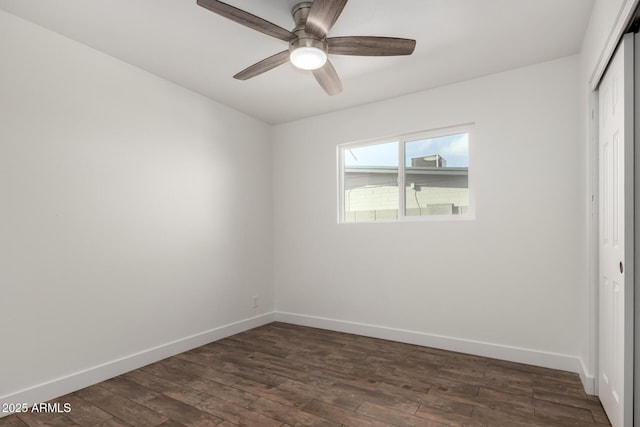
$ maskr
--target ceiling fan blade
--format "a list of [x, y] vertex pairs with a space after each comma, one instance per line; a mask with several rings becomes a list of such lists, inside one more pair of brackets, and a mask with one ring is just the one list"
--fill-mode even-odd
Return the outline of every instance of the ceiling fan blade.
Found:
[[324, 66], [318, 69], [312, 71], [314, 76], [320, 85], [325, 91], [325, 92], [331, 96], [336, 95], [342, 92], [342, 85], [340, 80], [335, 69], [329, 60], [327, 61]]
[[296, 37], [294, 34], [287, 30], [261, 18], [217, 0], [197, 0], [197, 4], [217, 14], [255, 30], [287, 42]]
[[327, 39], [328, 51], [330, 54], [364, 56], [385, 56], [408, 55], [412, 54], [415, 48], [416, 40], [388, 37], [362, 36], [351, 36], [349, 37], [335, 37]]
[[306, 23], [305, 31], [318, 37], [319, 38], [324, 38], [335, 23], [342, 12], [348, 0], [313, 0]]
[[236, 74], [233, 78], [240, 80], [246, 80], [256, 76], [272, 69], [285, 63], [289, 61], [289, 52], [290, 51], [286, 50], [265, 59], [251, 66]]

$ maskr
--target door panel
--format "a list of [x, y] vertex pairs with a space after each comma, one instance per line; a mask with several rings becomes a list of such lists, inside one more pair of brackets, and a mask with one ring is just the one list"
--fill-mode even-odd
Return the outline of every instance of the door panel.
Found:
[[633, 228], [634, 200], [633, 196], [634, 158], [633, 144], [634, 42], [633, 35], [626, 35], [613, 57], [599, 87], [599, 179], [600, 190], [599, 277], [599, 365], [598, 388], [600, 398], [613, 427], [628, 427], [632, 426], [633, 354]]

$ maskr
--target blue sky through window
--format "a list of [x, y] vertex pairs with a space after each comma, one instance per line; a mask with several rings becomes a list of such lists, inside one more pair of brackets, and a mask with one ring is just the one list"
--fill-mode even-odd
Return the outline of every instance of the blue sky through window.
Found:
[[398, 142], [393, 142], [371, 145], [348, 149], [345, 149], [344, 154], [344, 162], [345, 166], [398, 166]]
[[[411, 158], [438, 154], [445, 159], [447, 167], [468, 167], [469, 163], [468, 149], [469, 142], [468, 133], [457, 134], [405, 142], [405, 166], [411, 166]], [[398, 166], [398, 141], [352, 148], [344, 148], [344, 163], [345, 167], [354, 166]]]

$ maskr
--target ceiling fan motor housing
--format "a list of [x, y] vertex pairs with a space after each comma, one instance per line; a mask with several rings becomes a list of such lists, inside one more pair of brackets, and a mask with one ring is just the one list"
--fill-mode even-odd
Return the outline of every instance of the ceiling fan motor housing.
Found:
[[315, 70], [325, 65], [327, 59], [328, 49], [325, 37], [321, 38], [306, 32], [306, 28], [307, 20], [312, 4], [311, 2], [300, 2], [292, 10], [292, 15], [296, 25], [292, 33], [296, 36], [289, 41], [289, 51], [291, 63], [298, 68], [305, 70]]
[[326, 55], [328, 51], [327, 43], [325, 39], [321, 39], [313, 35], [306, 32], [305, 29], [307, 19], [312, 3], [313, 2], [302, 2], [297, 4], [293, 7], [291, 12], [296, 26], [292, 32], [298, 37], [289, 41], [289, 48], [290, 52], [301, 47], [308, 47], [322, 50]]
[[312, 36], [308, 36], [306, 37], [299, 37], [293, 40], [289, 44], [289, 48], [290, 52], [298, 48], [303, 47], [310, 47], [322, 50], [326, 55], [327, 51], [327, 45], [325, 41]]

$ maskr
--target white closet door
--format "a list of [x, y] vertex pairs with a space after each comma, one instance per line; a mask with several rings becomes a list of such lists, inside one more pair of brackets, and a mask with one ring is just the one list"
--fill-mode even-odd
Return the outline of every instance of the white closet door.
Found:
[[626, 35], [615, 53], [599, 86], [599, 185], [600, 189], [599, 276], [599, 373], [598, 378], [599, 396], [613, 427], [631, 427], [633, 412], [633, 268], [634, 162], [634, 100], [634, 35]]

